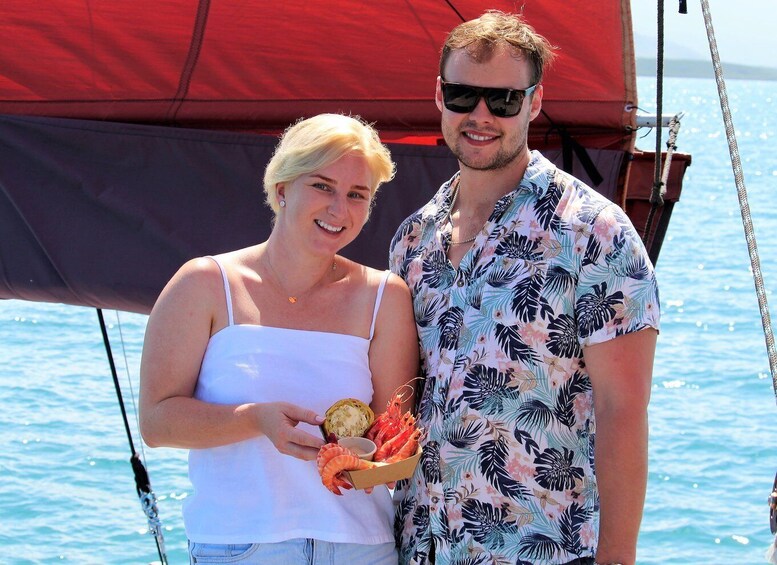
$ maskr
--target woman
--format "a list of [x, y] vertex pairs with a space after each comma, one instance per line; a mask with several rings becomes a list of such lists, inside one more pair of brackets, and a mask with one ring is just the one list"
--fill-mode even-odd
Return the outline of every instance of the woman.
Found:
[[327, 113], [297, 123], [285, 132], [265, 172], [264, 185], [267, 202], [276, 214], [273, 229], [266, 242], [220, 255], [189, 260], [164, 288], [149, 317], [141, 366], [140, 414], [142, 436], [148, 445], [189, 448], [189, 474], [195, 491], [184, 504], [184, 519], [193, 563], [270, 563], [316, 563], [318, 558], [337, 563], [395, 563], [392, 503], [385, 485], [368, 492], [352, 490], [338, 497], [323, 487], [314, 460], [324, 442], [318, 427], [327, 408], [342, 398], [355, 397], [371, 405], [376, 414], [384, 411], [393, 393], [416, 376], [418, 368], [418, 343], [409, 291], [401, 278], [358, 264], [336, 254], [357, 236], [367, 221], [378, 185], [393, 178], [394, 164], [374, 129], [357, 119]]

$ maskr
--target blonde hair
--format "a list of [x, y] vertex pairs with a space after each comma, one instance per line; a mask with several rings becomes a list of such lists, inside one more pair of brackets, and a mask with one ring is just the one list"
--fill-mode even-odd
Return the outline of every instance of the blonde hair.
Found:
[[496, 10], [488, 10], [481, 17], [460, 24], [450, 32], [442, 48], [439, 71], [441, 77], [445, 78], [444, 69], [452, 51], [465, 48], [469, 55], [479, 62], [487, 62], [499, 45], [506, 45], [521, 52], [528, 60], [532, 70], [532, 84], [539, 84], [546, 69], [555, 57], [554, 47], [518, 14], [511, 14]]
[[283, 134], [266, 168], [263, 181], [267, 204], [277, 216], [279, 208], [276, 186], [280, 183], [289, 183], [300, 177], [328, 166], [347, 154], [356, 153], [364, 157], [371, 174], [370, 187], [373, 197], [381, 184], [389, 181], [394, 177], [395, 167], [388, 148], [381, 143], [377, 130], [357, 116], [353, 117], [339, 114], [320, 114], [307, 119], [301, 119], [287, 129]]

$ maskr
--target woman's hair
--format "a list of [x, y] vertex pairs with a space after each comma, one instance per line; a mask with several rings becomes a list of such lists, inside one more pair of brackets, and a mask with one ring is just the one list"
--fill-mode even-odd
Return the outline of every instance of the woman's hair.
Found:
[[289, 183], [300, 177], [328, 166], [347, 154], [355, 153], [364, 157], [371, 174], [370, 187], [373, 196], [381, 184], [392, 179], [395, 172], [395, 167], [388, 149], [381, 143], [377, 131], [358, 116], [352, 117], [339, 114], [321, 114], [310, 118], [299, 120], [284, 132], [266, 168], [263, 181], [267, 204], [277, 215], [279, 208], [276, 187], [278, 183]]
[[478, 62], [487, 62], [499, 45], [507, 45], [523, 54], [528, 60], [531, 67], [533, 84], [539, 84], [546, 69], [555, 58], [554, 47], [518, 14], [508, 13], [496, 10], [488, 10], [478, 18], [464, 22], [453, 29], [448, 36], [442, 48], [439, 71], [441, 77], [445, 78], [445, 66], [453, 50], [463, 49]]

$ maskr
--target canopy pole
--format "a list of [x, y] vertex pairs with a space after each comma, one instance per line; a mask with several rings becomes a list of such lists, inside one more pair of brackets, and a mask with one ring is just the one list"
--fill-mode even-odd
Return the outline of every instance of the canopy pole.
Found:
[[118, 400], [131, 453], [130, 462], [132, 467], [136, 485], [136, 490], [140, 500], [143, 510], [147, 517], [149, 529], [149, 533], [153, 534], [156, 542], [157, 549], [162, 565], [166, 565], [168, 563], [161, 523], [158, 516], [157, 499], [151, 488], [149, 476], [135, 448], [130, 428], [118, 378], [109, 338], [101, 308], [96, 308], [97, 314], [116, 393]]

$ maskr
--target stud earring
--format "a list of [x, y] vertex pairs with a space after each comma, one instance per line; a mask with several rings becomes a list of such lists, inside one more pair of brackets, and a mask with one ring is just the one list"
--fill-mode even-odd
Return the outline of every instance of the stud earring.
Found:
[[286, 205], [286, 201], [284, 200], [280, 200], [279, 202], [279, 206], [282, 208], [284, 208]]

